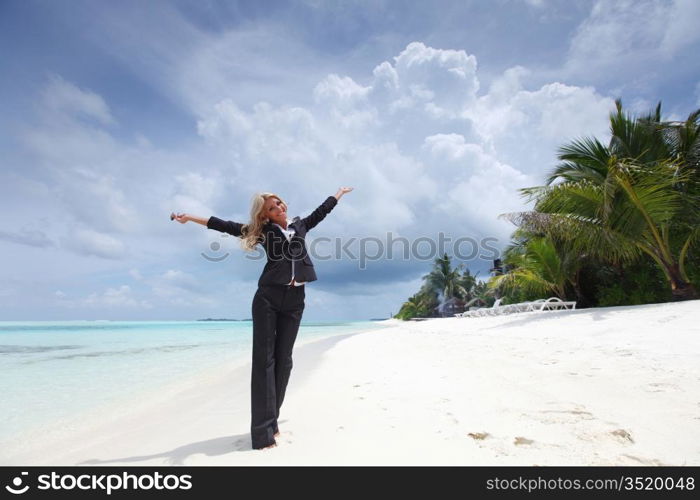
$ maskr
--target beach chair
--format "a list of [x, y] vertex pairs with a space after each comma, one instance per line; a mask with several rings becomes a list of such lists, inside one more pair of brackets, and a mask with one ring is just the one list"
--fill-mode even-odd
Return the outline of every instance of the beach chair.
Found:
[[563, 301], [557, 297], [551, 297], [541, 302], [537, 301], [533, 306], [532, 310], [537, 311], [562, 310], [568, 310], [566, 309], [574, 310], [576, 306], [576, 301]]
[[498, 298], [494, 303], [492, 307], [486, 308], [480, 308], [475, 310], [467, 311], [461, 313], [455, 314], [456, 317], [483, 317], [489, 315], [494, 315], [502, 313], [500, 304], [502, 299]]
[[514, 304], [500, 305], [502, 299], [498, 299], [491, 308], [481, 308], [476, 310], [455, 314], [456, 317], [483, 317], [528, 312], [536, 312], [562, 310], [574, 310], [576, 306], [576, 301], [563, 301], [557, 297], [549, 297], [551, 298], [518, 303]]

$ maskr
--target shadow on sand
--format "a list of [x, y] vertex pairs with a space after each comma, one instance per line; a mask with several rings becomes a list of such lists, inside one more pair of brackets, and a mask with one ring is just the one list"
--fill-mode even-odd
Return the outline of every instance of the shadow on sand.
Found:
[[234, 452], [248, 451], [253, 449], [250, 440], [250, 433], [236, 435], [221, 437], [188, 444], [166, 451], [149, 455], [144, 455], [128, 457], [123, 457], [106, 460], [94, 459], [81, 462], [77, 465], [99, 465], [113, 463], [137, 463], [159, 458], [163, 458], [168, 465], [184, 465], [187, 458], [197, 454], [202, 454], [211, 457], [225, 455]]

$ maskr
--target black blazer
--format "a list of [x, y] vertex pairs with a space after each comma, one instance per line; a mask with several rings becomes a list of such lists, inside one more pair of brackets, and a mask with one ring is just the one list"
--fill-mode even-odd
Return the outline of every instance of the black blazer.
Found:
[[[338, 200], [334, 196], [330, 196], [308, 216], [304, 218], [295, 217], [288, 226], [296, 230], [294, 235], [289, 242], [278, 226], [272, 223], [268, 223], [263, 226], [263, 236], [257, 241], [264, 246], [267, 257], [267, 262], [259, 279], [258, 286], [265, 285], [278, 285], [289, 284], [293, 275], [296, 282], [309, 282], [317, 280], [313, 264], [306, 249], [305, 238], [307, 232], [317, 225], [337, 204]], [[207, 228], [230, 234], [241, 238], [243, 224], [231, 221], [227, 221], [211, 216], [207, 223]]]

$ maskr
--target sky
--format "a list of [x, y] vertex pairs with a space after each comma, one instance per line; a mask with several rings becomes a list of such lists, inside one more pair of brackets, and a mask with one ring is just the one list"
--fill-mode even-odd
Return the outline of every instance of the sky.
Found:
[[251, 318], [251, 301], [265, 260], [242, 251], [236, 239], [191, 223], [170, 222], [171, 211], [248, 222], [250, 200], [255, 192], [276, 192], [288, 203], [290, 216], [306, 216], [341, 186], [355, 187], [308, 236], [319, 280], [306, 286], [305, 321], [361, 320], [389, 317], [417, 289], [441, 250], [483, 279], [514, 228], [498, 215], [530, 208], [517, 190], [541, 184], [556, 164], [556, 148], [583, 135], [607, 140], [607, 117], [619, 97], [630, 113], [644, 113], [661, 101], [665, 119], [682, 119], [700, 106], [699, 3], [695, 0], [628, 0], [294, 1], [66, 1], [0, 0], [0, 258], [0, 320], [189, 320], [201, 318]]

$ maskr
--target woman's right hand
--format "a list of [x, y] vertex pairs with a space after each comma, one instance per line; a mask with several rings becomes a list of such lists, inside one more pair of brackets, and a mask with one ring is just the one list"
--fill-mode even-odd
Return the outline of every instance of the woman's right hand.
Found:
[[185, 213], [178, 213], [180, 214], [171, 213], [171, 220], [175, 220], [183, 224], [189, 221], [189, 216]]

